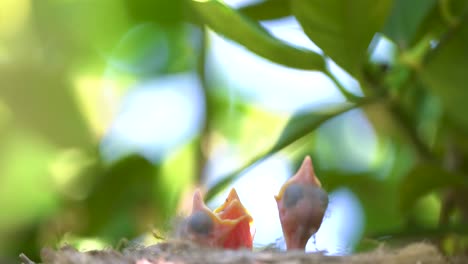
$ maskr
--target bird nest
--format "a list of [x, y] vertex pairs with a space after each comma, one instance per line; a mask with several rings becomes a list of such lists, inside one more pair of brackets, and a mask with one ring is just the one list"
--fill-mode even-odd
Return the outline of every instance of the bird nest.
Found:
[[[414, 263], [467, 263], [460, 259], [448, 259], [441, 254], [434, 245], [423, 243], [416, 243], [397, 250], [392, 250], [381, 247], [371, 252], [345, 256], [329, 256], [319, 253], [306, 253], [298, 251], [281, 252], [274, 250], [251, 251], [243, 250], [227, 250], [207, 248], [203, 248], [188, 242], [173, 241], [153, 245], [146, 247], [135, 246], [118, 251], [110, 249], [106, 250], [96, 250], [85, 252], [80, 252], [70, 246], [57, 250], [46, 248], [41, 251], [42, 263], [67, 263], [71, 264], [88, 263], [106, 264], [111, 263], [155, 264], [198, 263], [208, 264], [213, 263], [221, 263], [225, 264], [236, 263], [254, 263], [259, 264], [292, 263], [296, 264], [303, 263]], [[34, 264], [23, 254], [21, 258], [24, 264]]]

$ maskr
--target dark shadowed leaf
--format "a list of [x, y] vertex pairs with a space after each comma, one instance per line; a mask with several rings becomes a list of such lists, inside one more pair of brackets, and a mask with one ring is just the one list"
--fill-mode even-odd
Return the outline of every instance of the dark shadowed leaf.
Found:
[[468, 180], [464, 175], [447, 171], [437, 165], [429, 164], [421, 164], [414, 167], [402, 181], [399, 189], [400, 193], [400, 209], [405, 213], [409, 211], [418, 199], [432, 191], [439, 190], [446, 187], [468, 187]]
[[465, 23], [461, 23], [460, 27], [449, 34], [446, 39], [441, 40], [440, 46], [433, 52], [432, 56], [428, 57], [427, 63], [422, 72], [422, 78], [431, 90], [438, 96], [439, 96], [448, 115], [457, 123], [468, 130], [468, 105], [466, 101], [468, 97], [468, 89], [466, 89], [466, 81], [468, 65], [468, 33], [468, 25], [465, 20]]
[[225, 37], [233, 40], [260, 56], [277, 63], [290, 67], [308, 70], [324, 70], [325, 64], [323, 57], [320, 55], [311, 51], [291, 46], [275, 38], [257, 23], [243, 16], [239, 13], [219, 1], [210, 0], [208, 1], [191, 1], [193, 7], [202, 22], [218, 33]]
[[428, 14], [434, 7], [437, 1], [433, 0], [414, 0], [410, 1], [402, 0], [396, 0], [394, 2], [391, 14], [388, 19], [384, 28], [383, 33], [388, 37], [394, 41], [401, 47], [407, 47], [411, 44], [420, 25]]
[[316, 44], [339, 65], [351, 74], [357, 77], [361, 67], [367, 56], [367, 49], [375, 33], [381, 29], [390, 10], [392, 1], [388, 0], [377, 1], [371, 0], [357, 0], [353, 1], [345, 0], [330, 0], [326, 1], [318, 0], [292, 0], [291, 6], [293, 13], [302, 25], [304, 31], [315, 44]]
[[[401, 216], [398, 210], [397, 199], [397, 185], [391, 182], [388, 178], [384, 180], [378, 179], [371, 173], [352, 174], [338, 171], [328, 171], [320, 172], [319, 170], [318, 175], [323, 185], [327, 192], [331, 192], [343, 188], [347, 188], [355, 194], [359, 200], [366, 216], [365, 233], [369, 234], [386, 230], [396, 228], [401, 220]], [[330, 213], [333, 213], [333, 207], [330, 207]], [[333, 206], [333, 200], [329, 203]]]
[[248, 17], [255, 20], [271, 20], [289, 16], [291, 15], [290, 4], [290, 0], [267, 0], [263, 1], [239, 8], [238, 10], [243, 14]]
[[138, 22], [149, 22], [149, 21], [164, 25], [173, 25], [181, 23], [183, 16], [183, 5], [185, 2], [185, 0], [160, 0], [156, 1], [152, 0], [124, 0], [125, 5], [128, 12], [133, 21]]
[[432, 37], [444, 35], [450, 27], [455, 27], [460, 24], [460, 20], [467, 11], [468, 5], [468, 1], [464, 0], [451, 0], [449, 1], [437, 1], [437, 6], [431, 9], [420, 24], [416, 33], [414, 37], [413, 42], [421, 40], [425, 37], [432, 36]]
[[85, 234], [90, 235], [100, 235], [109, 239], [115, 240], [125, 237], [131, 237], [143, 232], [142, 227], [137, 224], [142, 222], [137, 220], [142, 217], [142, 213], [150, 213], [154, 210], [165, 207], [158, 204], [166, 201], [161, 199], [153, 203], [155, 181], [157, 180], [158, 168], [145, 159], [139, 156], [134, 155], [125, 158], [108, 168], [97, 168], [94, 172], [97, 178], [96, 182], [84, 204], [88, 211], [88, 223]]

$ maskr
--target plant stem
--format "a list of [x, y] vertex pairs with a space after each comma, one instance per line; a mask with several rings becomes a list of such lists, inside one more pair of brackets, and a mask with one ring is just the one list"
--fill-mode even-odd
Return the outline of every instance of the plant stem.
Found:
[[[312, 129], [300, 134], [301, 136], [287, 142], [283, 145], [279, 146], [275, 144], [272, 148], [256, 156], [239, 168], [232, 172], [222, 178], [211, 187], [208, 191], [205, 196], [205, 200], [206, 202], [210, 201], [213, 197], [225, 188], [226, 188], [228, 184], [244, 175], [247, 170], [251, 169], [255, 165], [268, 158], [275, 154], [275, 153], [288, 146], [300, 139], [306, 136], [315, 131], [315, 129]], [[316, 128], [327, 121], [344, 113], [362, 106], [373, 103], [381, 99], [380, 97], [366, 97], [360, 99], [354, 104], [350, 106], [342, 108], [331, 115], [325, 115], [322, 119], [317, 121], [317, 126], [313, 126]]]
[[357, 102], [362, 99], [364, 98], [359, 96], [358, 96], [348, 91], [331, 72], [327, 66], [326, 69], [324, 72], [324, 74], [325, 74], [331, 79], [338, 89], [347, 100], [351, 102]]
[[197, 61], [197, 74], [200, 81], [205, 101], [205, 116], [203, 126], [199, 136], [197, 147], [195, 151], [197, 168], [198, 169], [196, 182], [199, 183], [204, 182], [204, 173], [203, 173], [207, 158], [206, 157], [204, 152], [204, 148], [209, 148], [208, 143], [209, 138], [208, 135], [211, 129], [210, 118], [212, 107], [208, 93], [209, 87], [206, 77], [206, 63], [207, 49], [209, 44], [208, 37], [208, 32], [205, 27], [202, 27], [201, 38], [200, 50], [200, 54]]

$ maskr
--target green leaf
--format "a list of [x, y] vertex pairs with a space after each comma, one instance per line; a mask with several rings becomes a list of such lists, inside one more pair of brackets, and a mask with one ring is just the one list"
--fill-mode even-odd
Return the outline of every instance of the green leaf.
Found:
[[109, 0], [93, 1], [86, 0], [82, 1], [67, 1], [45, 0], [34, 3], [34, 16], [35, 30], [42, 35], [45, 34], [48, 39], [48, 45], [52, 45], [57, 49], [70, 49], [69, 45], [74, 48], [69, 51], [78, 50], [86, 50], [86, 48], [90, 48], [85, 55], [96, 51], [96, 49], [104, 55], [111, 50], [115, 43], [122, 34], [128, 30], [130, 22], [127, 9], [122, 1]]
[[280, 150], [312, 132], [325, 122], [343, 113], [355, 108], [355, 105], [351, 105], [346, 107], [326, 113], [312, 112], [306, 112], [295, 115], [289, 120], [277, 141], [270, 151], [267, 153], [272, 154]]
[[[158, 168], [142, 157], [137, 155], [133, 155], [120, 160], [109, 168], [102, 168], [97, 166], [93, 173], [96, 178], [96, 181], [89, 195], [84, 201], [84, 206], [86, 206], [88, 213], [88, 223], [86, 230], [84, 230], [85, 235], [100, 235], [108, 239], [115, 241], [123, 237], [132, 237], [137, 235], [142, 228], [138, 219], [144, 216], [154, 216], [160, 213], [159, 208], [165, 208], [164, 204], [166, 201], [162, 198], [155, 201], [154, 189], [158, 174]], [[164, 192], [159, 195], [164, 198]], [[156, 210], [155, 214], [152, 210]]]
[[15, 63], [8, 64], [4, 67], [0, 66], [0, 96], [8, 108], [13, 113], [14, 121], [25, 128], [33, 130], [45, 137], [51, 142], [58, 146], [65, 147], [87, 147], [94, 143], [89, 127], [81, 113], [77, 102], [74, 97], [73, 91], [71, 85], [66, 78], [66, 72], [61, 69], [45, 67], [34, 62], [19, 61]]
[[177, 27], [162, 27], [155, 23], [144, 23], [134, 27], [127, 32], [116, 45], [108, 59], [108, 63], [112, 68], [124, 73], [130, 73], [141, 78], [163, 74], [170, 72], [176, 72], [185, 71], [192, 68], [197, 46], [192, 41], [188, 41], [188, 28], [183, 26]]
[[425, 17], [419, 26], [417, 31], [414, 37], [414, 41], [418, 41], [426, 37], [439, 36], [447, 32], [447, 28], [454, 27], [460, 24], [460, 19], [466, 11], [468, 5], [468, 1], [464, 0], [442, 0], [437, 2], [437, 7], [432, 9]]
[[359, 77], [360, 69], [367, 57], [367, 49], [375, 33], [381, 29], [390, 10], [392, 1], [388, 0], [377, 1], [371, 0], [356, 0], [352, 1], [346, 0], [293, 0], [291, 5], [292, 11], [302, 26], [305, 32], [313, 42], [317, 45], [338, 64], [352, 75]]
[[368, 102], [364, 100], [358, 104], [352, 105], [327, 113], [318, 113], [314, 112], [308, 113], [301, 113], [293, 116], [287, 124], [277, 141], [270, 150], [257, 156], [245, 165], [224, 177], [212, 186], [208, 191], [204, 200], [208, 201], [214, 197], [217, 194], [223, 190], [231, 183], [242, 175], [248, 169], [259, 163], [277, 152], [311, 133], [321, 125], [327, 121], [341, 114]]
[[337, 171], [317, 171], [318, 175], [325, 189], [329, 192], [342, 188], [347, 188], [353, 192], [358, 198], [364, 210], [366, 219], [365, 232], [367, 234], [395, 228], [401, 224], [401, 215], [398, 209], [397, 199], [397, 184], [391, 182], [391, 178], [381, 179], [377, 179], [375, 175], [371, 173], [364, 173], [354, 174]]
[[238, 11], [244, 15], [254, 20], [270, 20], [277, 19], [291, 15], [290, 4], [290, 0], [267, 0], [263, 1], [239, 8]]
[[51, 144], [35, 133], [21, 129], [11, 129], [5, 136], [0, 138], [0, 181], [0, 210], [7, 213], [3, 214], [0, 220], [0, 231], [1, 233], [23, 227], [51, 214], [58, 206], [58, 195], [54, 185], [49, 169], [51, 162], [57, 154], [57, 149]]
[[390, 245], [390, 243], [401, 241], [401, 239], [405, 239], [407, 242], [409, 238], [413, 241], [418, 240], [426, 240], [433, 237], [436, 239], [440, 239], [441, 236], [449, 234], [468, 235], [468, 226], [465, 224], [454, 224], [452, 225], [444, 225], [435, 227], [419, 227], [411, 226], [404, 228], [399, 227], [399, 228], [391, 230], [386, 230], [382, 232], [371, 234], [371, 237], [378, 238], [385, 237], [389, 237], [390, 239], [385, 241], [385, 244]]
[[421, 73], [422, 79], [428, 86], [440, 99], [446, 112], [451, 118], [457, 124], [468, 130], [468, 105], [466, 101], [468, 97], [468, 90], [466, 86], [466, 81], [468, 65], [468, 33], [468, 24], [466, 22], [460, 24], [460, 28], [449, 33], [445, 39], [441, 40], [440, 44], [427, 59], [427, 62]]
[[468, 181], [464, 175], [454, 172], [449, 172], [438, 166], [430, 164], [422, 164], [414, 167], [402, 181], [399, 189], [400, 191], [400, 209], [404, 212], [408, 212], [419, 198], [431, 192], [443, 188], [452, 186], [455, 187], [468, 187]]
[[408, 47], [413, 41], [419, 27], [424, 20], [436, 4], [436, 0], [414, 0], [410, 1], [402, 0], [396, 0], [393, 5], [392, 12], [387, 21], [383, 31], [384, 34], [395, 42], [401, 47]]
[[[175, 215], [178, 207], [181, 194], [190, 186], [194, 183], [194, 178], [198, 175], [196, 175], [198, 163], [196, 161], [196, 156], [193, 154], [198, 142], [194, 141], [184, 145], [177, 149], [174, 149], [165, 159], [161, 167], [159, 176], [155, 188], [155, 193], [154, 193], [156, 201], [164, 200], [163, 204], [158, 202], [158, 211], [157, 220], [161, 223], [174, 224], [170, 221], [167, 221], [168, 218]], [[167, 229], [174, 228], [174, 226], [168, 226]]]
[[124, 5], [125, 3], [126, 10], [134, 22], [139, 23], [151, 21], [161, 25], [166, 25], [170, 26], [182, 23], [184, 7], [185, 0], [158, 1], [150, 0], [123, 0]]
[[222, 3], [214, 0], [202, 1], [196, 1], [191, 1], [192, 6], [199, 16], [200, 20], [214, 31], [228, 38], [233, 40], [256, 54], [274, 62], [290, 67], [307, 70], [316, 70], [320, 71], [325, 69], [325, 62], [323, 56], [308, 50], [291, 46], [275, 38], [256, 22], [248, 19], [229, 7]]

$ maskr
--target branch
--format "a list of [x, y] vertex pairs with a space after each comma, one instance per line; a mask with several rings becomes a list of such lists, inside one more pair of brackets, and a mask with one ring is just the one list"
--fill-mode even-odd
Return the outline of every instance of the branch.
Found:
[[[244, 175], [246, 171], [247, 171], [262, 161], [270, 157], [280, 150], [290, 145], [300, 139], [306, 136], [315, 131], [315, 128], [305, 133], [301, 134], [301, 136], [296, 138], [292, 140], [285, 141], [285, 143], [280, 145], [276, 144], [270, 149], [256, 156], [244, 165], [222, 178], [211, 187], [208, 191], [205, 196], [205, 201], [208, 202], [217, 194], [222, 190], [227, 187], [228, 184]], [[380, 97], [373, 97], [369, 98], [363, 98], [359, 100], [354, 104], [348, 107], [346, 107], [336, 112], [332, 115], [326, 115], [321, 119], [316, 122], [318, 123], [317, 127], [322, 124], [329, 120], [353, 109], [361, 107], [368, 104], [374, 103], [378, 100], [380, 100]]]
[[19, 256], [19, 257], [23, 264], [36, 264], [36, 263], [32, 261], [23, 253], [22, 252]]

